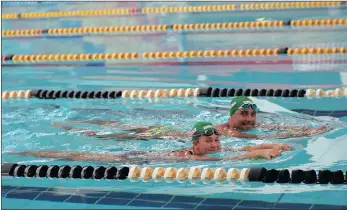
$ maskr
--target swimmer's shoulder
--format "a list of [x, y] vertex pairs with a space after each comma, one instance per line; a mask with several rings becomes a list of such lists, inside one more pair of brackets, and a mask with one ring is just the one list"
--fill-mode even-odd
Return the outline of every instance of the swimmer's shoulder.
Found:
[[240, 134], [240, 132], [235, 128], [228, 127], [227, 124], [219, 124], [221, 125], [217, 125], [216, 128], [223, 136], [232, 136]]
[[220, 125], [216, 125], [215, 127], [219, 132], [220, 133], [223, 135], [224, 135], [224, 131], [226, 126], [225, 124], [218, 124]]
[[221, 131], [223, 128], [224, 130], [225, 124], [217, 124], [219, 125], [215, 125], [215, 128], [219, 131]]
[[182, 157], [187, 157], [193, 155], [194, 155], [194, 154], [193, 150], [189, 148], [185, 148], [185, 149], [174, 150], [170, 152], [166, 153], [169, 155], [167, 156]]

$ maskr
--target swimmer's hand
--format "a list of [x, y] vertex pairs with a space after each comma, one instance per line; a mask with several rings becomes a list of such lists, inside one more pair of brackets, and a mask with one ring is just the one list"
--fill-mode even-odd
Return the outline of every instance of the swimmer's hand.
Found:
[[280, 150], [274, 149], [267, 149], [263, 150], [259, 150], [251, 152], [252, 153], [247, 155], [251, 158], [261, 158], [270, 159], [280, 156]]
[[308, 129], [305, 131], [303, 132], [307, 135], [312, 135], [314, 134], [328, 131], [332, 129], [331, 127], [324, 125], [318, 128], [312, 128]]
[[288, 151], [293, 149], [293, 147], [289, 145], [285, 144], [274, 144], [273, 146], [273, 150], [274, 149], [282, 151]]
[[264, 144], [253, 146], [247, 146], [241, 149], [241, 151], [249, 151], [249, 152], [258, 150], [271, 149], [275, 149], [283, 151], [287, 151], [292, 149], [292, 146], [285, 144], [272, 143], [268, 144]]

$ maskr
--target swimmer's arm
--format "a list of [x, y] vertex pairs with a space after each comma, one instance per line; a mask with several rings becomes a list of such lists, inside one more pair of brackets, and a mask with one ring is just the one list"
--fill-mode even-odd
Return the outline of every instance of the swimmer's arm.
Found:
[[295, 136], [293, 133], [284, 132], [280, 132], [282, 133], [273, 134], [263, 135], [258, 135], [258, 138], [256, 139], [263, 139], [278, 138], [285, 138], [298, 137], [305, 136], [303, 135], [298, 135], [298, 132]]
[[279, 144], [263, 144], [259, 145], [253, 146], [248, 146], [238, 149], [236, 149], [232, 147], [223, 147], [222, 150], [224, 152], [230, 152], [230, 151], [234, 152], [239, 151], [252, 151], [264, 149], [272, 149], [276, 147], [276, 145], [281, 145]]
[[258, 123], [257, 122], [256, 127], [265, 129], [280, 130], [297, 130], [304, 131], [309, 129], [309, 127], [307, 126], [289, 126], [274, 124], [266, 124]]
[[292, 149], [292, 146], [285, 144], [273, 143], [269, 143], [271, 144], [264, 144], [253, 146], [248, 146], [241, 149], [239, 150], [242, 151], [248, 151], [250, 152], [258, 150], [271, 149], [276, 149], [280, 150], [287, 151]]
[[280, 151], [275, 150], [271, 149], [263, 149], [261, 150], [250, 151], [250, 152], [244, 154], [231, 156], [224, 158], [226, 160], [241, 160], [246, 159], [263, 158], [270, 159], [276, 157], [277, 157], [280, 155]]
[[230, 152], [233, 151], [231, 152], [239, 151], [239, 149], [236, 149], [232, 147], [224, 147], [220, 150], [223, 152]]
[[291, 131], [282, 132], [274, 134], [260, 135], [259, 134], [258, 139], [262, 139], [277, 138], [284, 138], [301, 137], [308, 136], [316, 133], [324, 131], [324, 129], [310, 129], [303, 131], [299, 131], [295, 130]]
[[249, 153], [237, 155], [234, 155], [223, 158], [223, 160], [239, 160], [248, 159], [255, 158], [258, 156], [253, 154], [255, 153], [249, 152]]
[[[267, 149], [264, 149], [252, 150], [244, 154], [228, 156], [223, 158], [210, 157], [194, 155], [190, 156], [187, 157], [192, 160], [207, 161], [213, 161], [232, 160], [239, 160], [248, 159], [261, 158], [265, 158], [270, 159], [272, 154], [267, 154], [269, 149], [274, 149], [272, 148], [267, 148], [269, 146], [267, 145], [263, 147]], [[242, 151], [246, 151], [248, 150], [244, 150]], [[275, 154], [274, 156], [276, 156]]]
[[234, 130], [229, 132], [228, 132], [227, 136], [230, 136], [240, 138], [245, 138], [260, 139], [277, 138], [286, 138], [295, 137], [306, 136], [310, 134], [305, 134], [298, 132], [283, 132], [276, 134], [261, 135], [251, 134], [242, 133], [236, 130]]
[[191, 160], [206, 161], [218, 161], [222, 160], [221, 158], [211, 157], [203, 156], [195, 155], [191, 155], [186, 157]]
[[245, 155], [231, 155], [233, 156], [228, 156], [222, 159], [225, 160], [241, 160], [249, 158], [250, 157], [248, 157]]
[[237, 130], [231, 130], [233, 131], [229, 131], [225, 133], [223, 133], [223, 135], [228, 136], [230, 136], [240, 138], [258, 138], [258, 135], [253, 134], [249, 134], [243, 133]]
[[317, 129], [310, 129], [302, 131], [293, 130], [291, 131], [282, 132], [275, 134], [259, 135], [242, 133], [238, 131], [234, 130], [232, 132], [228, 132], [231, 133], [227, 136], [231, 136], [239, 138], [249, 138], [260, 139], [279, 138], [285, 138], [300, 137], [307, 136], [320, 132], [324, 131], [324, 128], [321, 128]]
[[231, 160], [237, 160], [250, 159], [257, 158], [261, 157], [262, 158], [266, 155], [264, 154], [266, 150], [257, 150], [255, 151], [251, 151], [247, 153], [243, 154], [230, 156], [223, 158], [210, 157], [194, 155], [187, 157], [192, 160], [205, 161], [214, 161]]

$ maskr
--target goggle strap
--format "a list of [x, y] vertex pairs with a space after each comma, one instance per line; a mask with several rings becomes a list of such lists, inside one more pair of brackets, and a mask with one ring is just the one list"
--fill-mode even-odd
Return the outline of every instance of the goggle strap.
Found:
[[198, 134], [193, 134], [191, 137], [204, 135], [205, 133], [206, 136], [211, 136], [214, 132], [216, 135], [220, 135], [219, 131], [217, 129], [213, 129], [215, 130], [209, 135], [208, 135], [207, 131], [209, 130], [204, 131], [204, 133]]

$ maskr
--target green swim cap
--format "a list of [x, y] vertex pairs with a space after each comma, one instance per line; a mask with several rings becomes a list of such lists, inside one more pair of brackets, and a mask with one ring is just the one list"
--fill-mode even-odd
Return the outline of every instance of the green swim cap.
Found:
[[257, 106], [254, 104], [252, 100], [245, 96], [237, 96], [239, 97], [235, 97], [231, 102], [230, 109], [230, 116], [234, 115], [235, 113], [242, 105], [247, 104], [253, 104], [252, 108], [255, 110], [257, 110]]
[[197, 122], [194, 126], [192, 130], [190, 132], [190, 136], [192, 137], [192, 141], [198, 140], [201, 135], [210, 136], [214, 133], [217, 135], [219, 135], [218, 131], [216, 129], [213, 125], [212, 123], [208, 122]]

